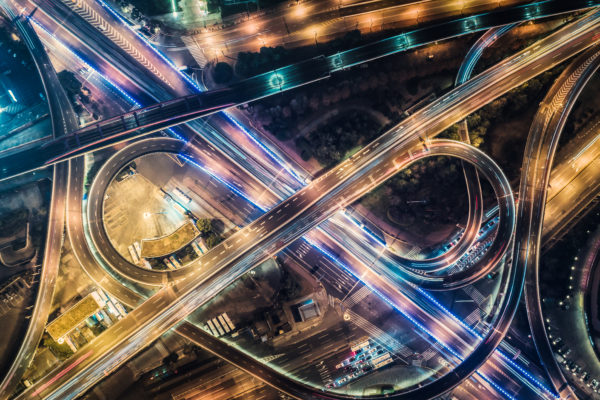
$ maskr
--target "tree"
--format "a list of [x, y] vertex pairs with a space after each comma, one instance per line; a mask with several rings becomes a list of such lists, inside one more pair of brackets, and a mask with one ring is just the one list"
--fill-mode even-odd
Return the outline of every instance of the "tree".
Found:
[[64, 70], [57, 74], [59, 81], [64, 90], [71, 96], [78, 94], [82, 87], [81, 82], [76, 78], [74, 73]]
[[201, 236], [205, 236], [209, 235], [212, 231], [212, 222], [210, 219], [206, 218], [202, 218], [202, 219], [197, 220], [196, 225], [199, 231]]
[[213, 233], [211, 235], [206, 238], [206, 245], [209, 249], [214, 247], [219, 244], [222, 240], [222, 239], [220, 236]]
[[62, 360], [67, 358], [73, 354], [72, 350], [70, 348], [67, 344], [63, 343], [64, 344], [59, 344], [50, 337], [45, 335], [43, 339], [43, 345], [48, 348], [49, 348], [52, 353], [57, 357]]
[[413, 96], [417, 94], [418, 90], [419, 79], [418, 77], [414, 77], [409, 79], [406, 83], [406, 88], [409, 94], [413, 95]]
[[285, 267], [282, 269], [281, 282], [281, 286], [279, 294], [282, 301], [288, 301], [298, 297], [301, 293], [302, 288], [298, 282], [294, 278]]
[[233, 75], [233, 69], [229, 63], [223, 62], [218, 62], [213, 70], [213, 77], [214, 81], [218, 84], [223, 84], [228, 83], [232, 79]]

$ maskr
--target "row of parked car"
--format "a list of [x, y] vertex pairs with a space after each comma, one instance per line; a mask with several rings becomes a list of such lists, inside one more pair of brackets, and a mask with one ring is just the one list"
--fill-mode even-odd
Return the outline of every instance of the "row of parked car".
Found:
[[589, 372], [586, 371], [573, 360], [569, 360], [568, 357], [571, 352], [571, 350], [563, 341], [561, 337], [551, 338], [551, 343], [555, 351], [555, 356], [558, 363], [564, 367], [564, 369], [572, 374], [574, 378], [579, 380], [596, 393], [600, 393], [600, 382], [596, 379], [591, 379]]

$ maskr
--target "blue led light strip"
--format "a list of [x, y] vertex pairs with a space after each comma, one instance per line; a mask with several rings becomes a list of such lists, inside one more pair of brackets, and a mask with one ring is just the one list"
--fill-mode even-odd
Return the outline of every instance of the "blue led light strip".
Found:
[[[193, 89], [198, 92], [203, 92], [203, 90], [186, 74], [181, 71], [174, 65], [172, 61], [159, 50], [142, 35], [130, 26], [130, 24], [115, 10], [108, 4], [102, 0], [97, 0], [100, 5], [107, 10], [127, 27], [132, 32], [148, 46], [178, 74], [187, 82], [192, 85]], [[225, 116], [235, 124], [240, 129], [268, 155], [272, 159], [277, 163], [285, 170], [296, 180], [303, 185], [305, 185], [304, 180], [286, 163], [279, 158], [274, 152], [264, 145], [253, 135], [238, 121], [230, 114], [224, 111]]]

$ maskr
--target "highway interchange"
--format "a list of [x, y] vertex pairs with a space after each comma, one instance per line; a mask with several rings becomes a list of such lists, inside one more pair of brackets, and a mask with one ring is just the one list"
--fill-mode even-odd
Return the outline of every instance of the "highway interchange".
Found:
[[[501, 195], [501, 225], [493, 249], [487, 253], [485, 261], [474, 275], [469, 271], [440, 280], [430, 287], [438, 289], [454, 285], [464, 285], [494, 267], [508, 250], [516, 216], [510, 188], [500, 172], [491, 173], [495, 165], [482, 155], [456, 144], [428, 140], [452, 123], [460, 120], [483, 104], [589, 46], [596, 34], [596, 15], [591, 15], [581, 22], [572, 24], [561, 39], [555, 35], [497, 67], [490, 70], [433, 103], [404, 121], [401, 126], [377, 140], [340, 166], [311, 182], [308, 186], [278, 205], [263, 217], [243, 229], [210, 253], [214, 255], [208, 262], [212, 267], [203, 266], [203, 272], [192, 266], [175, 272], [166, 279], [170, 281], [192, 277], [192, 282], [175, 284], [163, 289], [137, 308], [114, 330], [112, 339], [101, 337], [91, 349], [85, 348], [73, 357], [78, 364], [56, 380], [47, 379], [57, 385], [78, 373], [86, 373], [85, 367], [98, 359], [109, 370], [115, 369], [115, 360], [121, 362], [171, 326], [225, 285], [262, 259], [273, 254], [323, 219], [372, 188], [409, 162], [439, 152], [464, 157], [480, 167], [491, 165], [487, 175], [494, 182], [503, 182], [504, 191]], [[29, 391], [39, 398], [50, 392], [51, 386], [42, 381]], [[436, 383], [443, 390], [457, 384], [461, 379], [449, 374], [447, 380]], [[73, 383], [59, 387], [53, 398], [60, 398], [72, 389]], [[468, 364], [463, 372], [466, 376], [480, 364], [487, 356]], [[83, 174], [77, 170], [80, 159], [70, 160], [70, 167], [75, 176]], [[148, 310], [163, 307], [168, 313], [149, 316]], [[161, 285], [165, 282], [165, 273], [157, 273], [157, 278], [150, 283]], [[139, 322], [152, 319], [157, 324], [145, 327]], [[208, 288], [199, 296], [192, 293], [197, 287]], [[178, 300], [184, 296], [194, 300], [181, 305]], [[89, 385], [99, 376], [87, 375]], [[227, 274], [216, 277], [217, 271], [231, 271]], [[149, 332], [149, 336], [140, 341], [142, 332]], [[81, 218], [82, 213], [73, 212], [74, 219]], [[97, 180], [94, 187], [100, 187], [103, 183]], [[90, 196], [93, 202], [103, 197]], [[518, 289], [512, 298], [519, 299]], [[371, 159], [386, 166], [372, 164]], [[493, 77], [501, 75], [506, 79], [501, 80]], [[434, 392], [423, 391], [425, 397]], [[112, 354], [105, 354], [108, 349], [114, 350]], [[296, 228], [295, 232], [290, 232], [290, 227]], [[87, 211], [93, 212], [94, 206]]]

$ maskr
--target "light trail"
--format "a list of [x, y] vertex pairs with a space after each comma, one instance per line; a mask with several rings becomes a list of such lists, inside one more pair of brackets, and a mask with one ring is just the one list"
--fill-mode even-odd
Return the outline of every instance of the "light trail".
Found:
[[47, 30], [42, 24], [32, 17], [27, 17], [27, 19], [33, 23], [33, 24], [47, 35], [53, 39], [62, 49], [67, 51], [80, 61], [84, 65], [95, 73], [111, 86], [115, 89], [127, 100], [133, 105], [137, 107], [142, 107], [142, 105], [128, 93], [118, 85], [111, 80], [99, 71], [74, 50], [66, 45], [60, 40], [52, 33]]
[[[96, 0], [101, 6], [107, 10], [114, 16], [128, 29], [140, 39], [156, 54], [164, 61], [180, 76], [189, 84], [190, 84], [194, 91], [200, 93], [204, 91], [197, 83], [175, 66], [173, 62], [157, 48], [147, 40], [147, 38], [131, 27], [127, 21], [111, 6], [102, 0]], [[223, 114], [231, 121], [251, 140], [255, 143], [274, 161], [280, 165], [293, 178], [301, 184], [305, 185], [304, 181], [294, 169], [289, 164], [284, 161], [269, 148], [263, 144], [245, 127], [227, 111], [223, 111]]]

